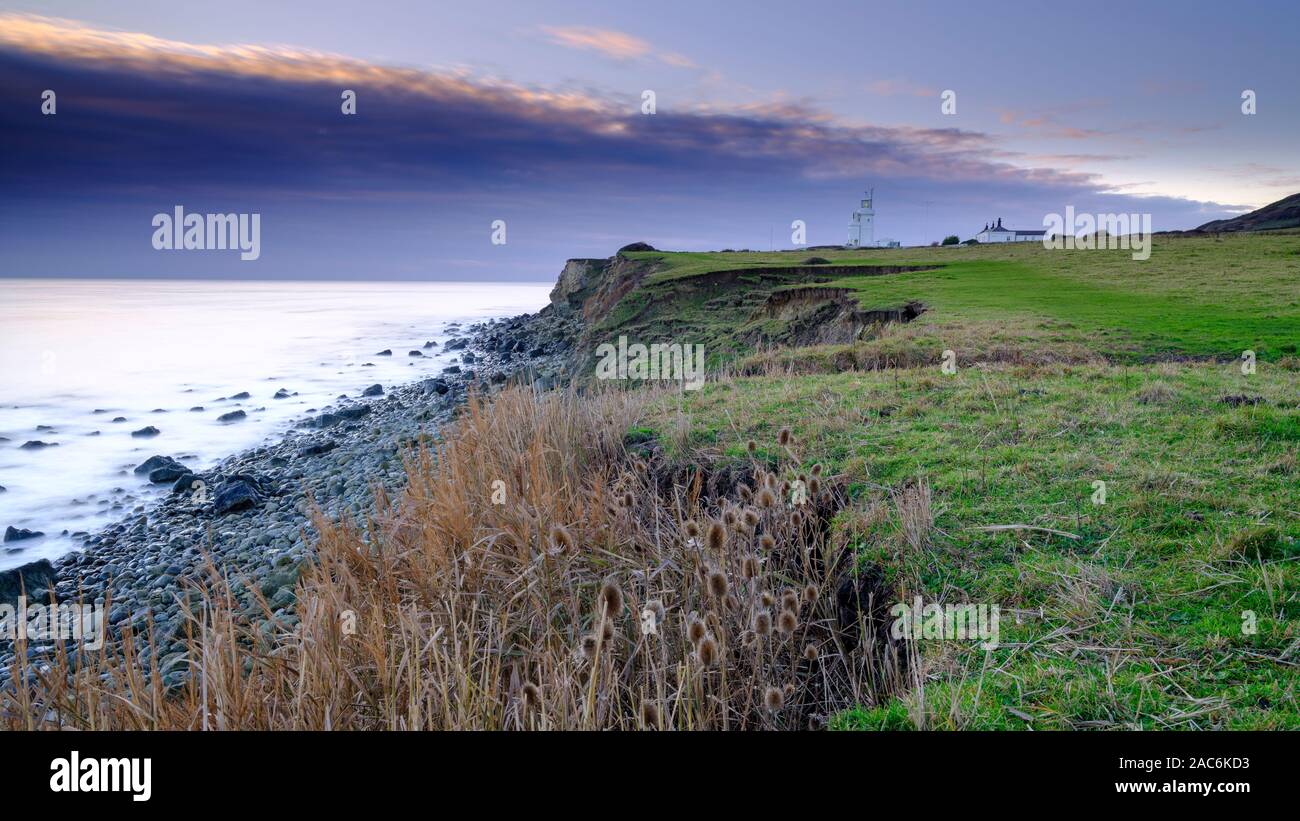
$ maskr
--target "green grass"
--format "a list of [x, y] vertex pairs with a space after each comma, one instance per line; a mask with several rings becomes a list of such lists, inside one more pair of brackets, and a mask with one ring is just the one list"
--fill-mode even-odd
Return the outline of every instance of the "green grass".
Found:
[[[776, 456], [775, 432], [790, 425], [805, 467], [819, 461], [848, 483], [852, 502], [837, 522], [862, 559], [885, 567], [905, 601], [918, 592], [928, 601], [998, 604], [1002, 608], [1001, 646], [989, 655], [969, 643], [925, 642], [926, 686], [902, 700], [862, 707], [836, 718], [835, 727], [885, 729], [916, 725], [959, 728], [1299, 728], [1300, 600], [1300, 481], [1294, 432], [1300, 421], [1300, 370], [1266, 365], [1249, 377], [1228, 364], [1168, 363], [1145, 366], [964, 367], [951, 377], [931, 368], [734, 379], [663, 401], [660, 440], [670, 442], [680, 414], [691, 422], [687, 451], [705, 450], [726, 459], [744, 460], [747, 439], [760, 443], [758, 459]], [[934, 493], [934, 541], [919, 555], [901, 541], [886, 491], [921, 476]], [[984, 532], [973, 528], [1015, 522], [1075, 533], [1077, 541], [1036, 531]], [[1223, 395], [1243, 392], [1265, 397], [1265, 404], [1232, 408], [1219, 401]], [[1106, 504], [1092, 504], [1094, 481], [1106, 482]], [[1242, 634], [1243, 613], [1256, 613], [1257, 633]]]
[[[716, 358], [725, 359], [749, 352], [762, 323], [753, 316], [772, 290], [817, 284], [850, 289], [864, 308], [890, 308], [918, 299], [931, 308], [919, 321], [932, 338], [961, 354], [964, 342], [977, 348], [989, 334], [970, 335], [972, 328], [1019, 329], [1038, 327], [1051, 332], [1026, 338], [1000, 337], [1002, 344], [1081, 345], [1113, 361], [1129, 362], [1180, 357], [1234, 359], [1249, 349], [1265, 362], [1296, 354], [1300, 333], [1300, 233], [1187, 238], [1157, 237], [1149, 261], [1132, 260], [1129, 250], [1053, 251], [1036, 244], [879, 250], [754, 253], [689, 253], [637, 252], [627, 256], [655, 265], [655, 270], [613, 310], [604, 327], [629, 330], [648, 339], [668, 338], [705, 344]], [[790, 268], [814, 253], [833, 262], [810, 273], [784, 274], [767, 283], [754, 278], [731, 284], [691, 287], [703, 275], [720, 271]], [[874, 276], [844, 275], [844, 265], [935, 265], [938, 269]]]
[[[703, 389], [662, 398], [637, 440], [657, 439], [677, 459], [746, 460], [748, 439], [758, 443], [756, 458], [775, 465], [777, 431], [790, 426], [803, 468], [819, 461], [846, 483], [851, 501], [836, 520], [837, 538], [886, 572], [903, 600], [996, 604], [1002, 609], [1001, 646], [987, 654], [972, 642], [921, 641], [922, 682], [892, 701], [862, 705], [833, 718], [837, 728], [1300, 728], [1300, 357], [1300, 233], [1158, 239], [1148, 261], [1134, 261], [1127, 251], [1051, 251], [1036, 245], [762, 253], [640, 253], [654, 270], [608, 315], [600, 331], [706, 344], [712, 364], [741, 364]], [[891, 324], [845, 344], [758, 351], [765, 339], [780, 338], [783, 322], [760, 310], [774, 291], [813, 285], [847, 289], [863, 308], [888, 308], [918, 299], [930, 309], [908, 325]], [[892, 494], [920, 478], [932, 489], [934, 518], [928, 547], [918, 552], [904, 538]], [[866, 277], [845, 266], [924, 265], [932, 269]], [[978, 527], [1021, 523], [1075, 534], [1076, 540], [1039, 530], [987, 531]], [[938, 365], [945, 349], [956, 351], [959, 371], [945, 376]], [[1258, 370], [1243, 374], [1239, 361], [1243, 350], [1256, 351]], [[813, 254], [832, 260], [830, 265], [790, 271]], [[706, 274], [740, 268], [751, 272], [735, 282]], [[1234, 407], [1222, 398], [1243, 393], [1263, 401]], [[1106, 504], [1093, 504], [1095, 482], [1105, 482]], [[1242, 630], [1253, 613], [1255, 633]]]

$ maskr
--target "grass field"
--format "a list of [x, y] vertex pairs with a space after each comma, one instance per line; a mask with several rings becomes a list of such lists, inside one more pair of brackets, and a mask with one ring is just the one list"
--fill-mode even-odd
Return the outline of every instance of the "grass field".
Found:
[[[744, 461], [752, 439], [760, 461], [776, 455], [776, 431], [789, 426], [805, 469], [818, 462], [848, 484], [850, 501], [836, 519], [837, 532], [863, 562], [884, 569], [901, 601], [984, 603], [1001, 607], [1001, 644], [990, 652], [969, 641], [922, 640], [920, 672], [910, 693], [841, 713], [832, 724], [842, 728], [1300, 728], [1300, 467], [1300, 359], [1300, 235], [1285, 234], [1158, 240], [1150, 261], [1134, 262], [1123, 252], [1050, 252], [1038, 246], [879, 251], [866, 255], [816, 252], [838, 264], [944, 264], [940, 269], [880, 276], [833, 276], [824, 286], [850, 288], [863, 307], [887, 307], [918, 299], [931, 308], [918, 319], [857, 343], [763, 352], [706, 388], [661, 399], [646, 426], [680, 460]], [[664, 254], [646, 290], [676, 286], [719, 267], [790, 266], [807, 254]], [[707, 323], [681, 304], [671, 305], [678, 327], [693, 325], [715, 339], [738, 339], [710, 291], [697, 297]], [[915, 488], [928, 488], [924, 525], [917, 533]], [[938, 366], [943, 349], [957, 351], [958, 371], [948, 375]], [[1247, 348], [1258, 353], [1258, 370], [1244, 374], [1237, 359]], [[983, 530], [1012, 523], [1039, 529]], [[653, 312], [641, 312], [642, 327], [653, 328]], [[751, 322], [737, 310], [733, 327]]]
[[[746, 348], [730, 333], [754, 327], [748, 315], [771, 290], [810, 285], [808, 274], [785, 275], [776, 284], [751, 281], [741, 294], [710, 288], [693, 291], [686, 288], [693, 279], [719, 270], [779, 268], [795, 265], [815, 253], [833, 263], [815, 270], [819, 285], [852, 289], [864, 309], [891, 308], [918, 299], [930, 309], [918, 321], [937, 342], [961, 355], [965, 342], [1058, 346], [1081, 345], [1112, 360], [1134, 362], [1175, 357], [1234, 359], [1250, 349], [1263, 361], [1296, 354], [1300, 336], [1300, 233], [1189, 238], [1157, 237], [1150, 260], [1135, 262], [1125, 250], [1051, 251], [1038, 244], [881, 250], [865, 252], [835, 251], [719, 254], [638, 252], [628, 256], [656, 264], [656, 271], [611, 314], [610, 328], [625, 327], [651, 335], [697, 336], [705, 344], [733, 354]], [[935, 270], [872, 276], [837, 276], [836, 267], [848, 265], [936, 265]]]

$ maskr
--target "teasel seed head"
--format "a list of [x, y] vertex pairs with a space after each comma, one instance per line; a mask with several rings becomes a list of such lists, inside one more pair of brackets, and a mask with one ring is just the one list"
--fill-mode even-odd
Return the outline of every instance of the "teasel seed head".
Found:
[[805, 586], [803, 593], [803, 599], [806, 604], [811, 604], [815, 602], [817, 598], [818, 592], [816, 585], [810, 583]]
[[550, 541], [554, 552], [559, 553], [571, 553], [574, 548], [574, 541], [572, 536], [568, 529], [561, 525], [556, 525], [551, 528], [550, 533]]
[[751, 580], [758, 576], [760, 572], [760, 564], [758, 558], [752, 555], [748, 555], [742, 560], [741, 573], [742, 577], [747, 580]]
[[765, 691], [764, 696], [764, 704], [767, 709], [772, 712], [777, 712], [783, 707], [785, 698], [784, 693], [781, 689], [773, 686], [768, 686]]
[[795, 632], [798, 626], [798, 620], [796, 615], [792, 610], [783, 610], [777, 621], [778, 630], [783, 634], [787, 636]]
[[692, 520], [688, 520], [684, 526], [684, 531], [687, 537], [693, 539], [698, 538], [701, 532], [699, 524]]
[[712, 635], [706, 634], [697, 645], [696, 650], [699, 660], [704, 666], [709, 667], [713, 666], [719, 660], [720, 650], [717, 641]]
[[642, 723], [647, 728], [658, 729], [660, 726], [660, 711], [657, 703], [653, 701], [648, 700], [642, 703]]
[[722, 519], [723, 523], [729, 528], [734, 527], [738, 519], [736, 508], [728, 506], [723, 512]]
[[759, 636], [766, 636], [770, 635], [772, 627], [772, 621], [770, 613], [766, 609], [758, 611], [754, 616], [752, 627], [755, 634]]
[[755, 441], [751, 439], [747, 441], [746, 445], [746, 449], [748, 453], [752, 455], [756, 453], [757, 445]]
[[729, 584], [726, 576], [720, 569], [713, 569], [708, 574], [707, 583], [710, 596], [716, 600], [720, 601], [726, 598], [729, 591]]
[[752, 499], [753, 493], [749, 486], [745, 484], [738, 485], [738, 496], [743, 502], [748, 502]]
[[739, 599], [733, 594], [728, 594], [724, 600], [726, 609], [730, 611], [734, 611], [739, 609], [740, 605]]
[[778, 436], [778, 444], [784, 447], [790, 445], [793, 439], [791, 432], [787, 426], [780, 429]]
[[811, 472], [812, 476], [816, 477], [820, 477], [823, 472], [823, 465], [820, 463], [816, 463], [811, 467]]
[[598, 638], [594, 633], [583, 635], [580, 644], [580, 651], [583, 657], [589, 660], [593, 660], [597, 652]]
[[527, 682], [522, 686], [523, 706], [526, 711], [536, 710], [541, 704], [541, 690], [537, 685], [531, 682]]
[[765, 533], [760, 537], [759, 542], [760, 549], [766, 552], [770, 552], [775, 549], [776, 544], [774, 537], [770, 534]]
[[799, 595], [791, 588], [785, 588], [782, 592], [782, 608], [798, 612], [799, 606]]
[[775, 506], [777, 501], [774, 493], [768, 488], [764, 488], [758, 495], [757, 500], [760, 507], [765, 509], [769, 509]]
[[661, 600], [657, 599], [650, 599], [646, 605], [646, 609], [650, 610], [654, 615], [656, 625], [662, 625], [666, 617], [666, 609]]
[[602, 643], [608, 645], [614, 638], [615, 634], [615, 630], [613, 622], [608, 617], [601, 622]]
[[604, 581], [600, 589], [597, 601], [598, 608], [603, 607], [605, 615], [611, 619], [622, 614], [624, 605], [624, 598], [621, 590], [612, 575]]
[[764, 608], [771, 608], [775, 603], [775, 598], [771, 592], [764, 590], [760, 596], [760, 600]]
[[809, 662], [815, 661], [818, 657], [818, 651], [815, 645], [811, 644], [804, 645], [803, 656]]
[[721, 522], [715, 520], [710, 523], [707, 536], [707, 543], [709, 548], [715, 552], [720, 552], [725, 548], [727, 535], [726, 530]]
[[822, 483], [820, 478], [812, 477], [807, 484], [809, 492], [812, 497], [816, 497], [821, 494], [822, 487]]
[[688, 638], [692, 645], [697, 645], [706, 636], [706, 629], [704, 623], [697, 618], [693, 613], [688, 624], [687, 632]]
[[757, 527], [760, 521], [759, 515], [754, 509], [746, 508], [743, 514], [743, 518], [746, 528], [752, 531]]

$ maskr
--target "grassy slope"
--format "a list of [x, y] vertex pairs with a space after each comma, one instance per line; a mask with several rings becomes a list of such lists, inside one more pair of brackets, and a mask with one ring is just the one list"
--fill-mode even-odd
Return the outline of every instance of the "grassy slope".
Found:
[[[770, 444], [780, 426], [791, 425], [806, 463], [821, 461], [850, 482], [855, 502], [839, 522], [864, 559], [886, 566], [906, 598], [918, 592], [928, 601], [994, 603], [1003, 609], [1002, 646], [989, 654], [968, 643], [926, 642], [926, 686], [900, 702], [865, 706], [837, 719], [845, 727], [1300, 727], [1299, 563], [1294, 540], [1300, 536], [1300, 368], [1293, 354], [1300, 335], [1300, 236], [1281, 235], [1163, 240], [1145, 264], [1118, 252], [1048, 252], [1038, 247], [934, 249], [822, 255], [833, 259], [902, 264], [946, 261], [942, 271], [843, 279], [869, 308], [920, 298], [934, 309], [902, 330], [849, 348], [847, 360], [817, 349], [789, 352], [777, 359], [834, 371], [846, 361], [874, 363], [873, 348], [920, 346], [923, 356], [901, 358], [908, 367], [737, 378], [668, 400], [658, 418], [663, 441], [674, 441], [681, 417], [690, 421], [689, 447], [740, 459], [747, 438]], [[935, 530], [928, 550], [905, 547], [887, 492], [921, 476], [934, 488]], [[667, 255], [647, 288], [729, 265], [791, 264], [793, 255]], [[992, 343], [1103, 353], [1082, 365], [1029, 357], [1035, 365], [1012, 365], [988, 355]], [[1259, 352], [1259, 372], [1244, 376], [1235, 363], [1150, 361], [1173, 357], [1235, 359], [1245, 347]], [[1033, 524], [1079, 534], [1075, 541], [1039, 532], [989, 533], [972, 528], [1005, 523]], [[957, 349], [963, 366], [950, 377], [937, 368], [939, 346]], [[1238, 392], [1263, 396], [1264, 404], [1233, 408], [1219, 399]], [[1262, 533], [1263, 555], [1238, 547], [1248, 533]], [[1256, 613], [1259, 632], [1246, 636], [1240, 627], [1246, 610]], [[1106, 505], [1090, 501], [1097, 479], [1107, 483]], [[703, 328], [718, 334], [728, 318], [714, 314]], [[678, 323], [697, 321], [676, 304]]]
[[[871, 277], [838, 277], [832, 265], [819, 272], [834, 286], [855, 290], [864, 308], [891, 308], [918, 298], [934, 310], [921, 323], [939, 332], [974, 323], [991, 323], [1009, 330], [1046, 322], [1053, 331], [1050, 341], [1083, 344], [1111, 358], [1131, 361], [1172, 356], [1234, 358], [1247, 348], [1266, 360], [1293, 353], [1300, 338], [1300, 234], [1287, 233], [1272, 235], [1235, 235], [1222, 238], [1157, 238], [1150, 261], [1133, 261], [1128, 251], [1048, 251], [1037, 244], [817, 253], [837, 264], [942, 265], [942, 269]], [[624, 301], [640, 310], [647, 294], [662, 299], [665, 310], [641, 318], [641, 327], [651, 332], [698, 333], [709, 343], [717, 323], [746, 323], [749, 313], [738, 309], [720, 317], [703, 299], [685, 306], [664, 298], [673, 286], [709, 271], [796, 264], [810, 254], [803, 251], [753, 254], [637, 253], [631, 257], [657, 261], [660, 269]], [[614, 311], [616, 325], [638, 311]], [[963, 333], [947, 346], [959, 351]]]

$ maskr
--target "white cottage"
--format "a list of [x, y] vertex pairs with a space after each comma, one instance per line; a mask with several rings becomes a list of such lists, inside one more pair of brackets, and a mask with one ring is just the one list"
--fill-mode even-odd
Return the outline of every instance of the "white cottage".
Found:
[[1000, 217], [995, 222], [987, 224], [983, 230], [976, 235], [975, 239], [982, 244], [987, 243], [1010, 242], [1043, 241], [1046, 230], [1021, 230], [1004, 228]]

